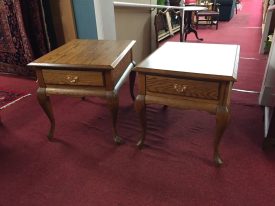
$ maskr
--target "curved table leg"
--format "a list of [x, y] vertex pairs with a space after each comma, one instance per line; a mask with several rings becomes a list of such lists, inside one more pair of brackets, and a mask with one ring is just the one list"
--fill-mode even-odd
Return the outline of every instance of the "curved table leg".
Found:
[[43, 109], [50, 121], [51, 125], [48, 135], [48, 139], [51, 140], [53, 136], [55, 129], [55, 121], [53, 113], [51, 104], [50, 99], [46, 94], [46, 88], [38, 88], [37, 93], [37, 98], [39, 103]]
[[186, 16], [185, 23], [186, 25], [184, 29], [185, 37], [184, 36], [185, 41], [187, 39], [187, 35], [192, 32], [194, 33], [197, 40], [203, 41], [203, 38], [199, 38], [198, 35], [197, 31], [192, 27], [192, 11], [186, 11]]
[[188, 32], [187, 34], [185, 31], [184, 36], [184, 41], [186, 41], [187, 37]]
[[195, 34], [197, 40], [203, 41], [203, 38], [199, 38], [198, 35], [197, 31], [191, 27], [188, 29], [190, 30], [189, 33], [192, 32]]
[[136, 76], [136, 72], [135, 71], [131, 71], [129, 76], [130, 86], [130, 91], [131, 97], [133, 101], [135, 100], [134, 89]]
[[121, 144], [122, 142], [121, 138], [118, 136], [117, 127], [116, 128], [117, 122], [118, 110], [119, 98], [117, 94], [117, 93], [112, 91], [107, 93], [107, 101], [110, 111], [111, 111], [112, 121], [113, 138], [116, 144]]
[[139, 116], [140, 120], [141, 127], [142, 131], [140, 138], [137, 144], [137, 146], [141, 149], [143, 146], [145, 137], [146, 127], [146, 119], [145, 115], [146, 111], [145, 100], [145, 96], [143, 95], [138, 95], [136, 98], [135, 105], [135, 109]]
[[228, 107], [223, 106], [219, 106], [217, 109], [216, 118], [216, 135], [214, 141], [214, 161], [217, 166], [219, 166], [223, 164], [219, 151], [219, 146], [221, 139], [222, 136], [228, 124], [230, 117], [230, 115]]
[[198, 35], [197, 31], [194, 29], [189, 25], [190, 26], [187, 25], [186, 29], [185, 27], [185, 37], [184, 38], [186, 42], [187, 36], [188, 34], [192, 32], [194, 33], [197, 40], [203, 41], [203, 38], [199, 38]]

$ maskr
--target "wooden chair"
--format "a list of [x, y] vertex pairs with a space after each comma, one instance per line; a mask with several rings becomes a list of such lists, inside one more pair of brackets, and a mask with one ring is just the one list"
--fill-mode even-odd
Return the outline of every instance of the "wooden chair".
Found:
[[[196, 28], [198, 28], [198, 25], [212, 25], [216, 25], [216, 29], [218, 29], [219, 17], [220, 14], [218, 5], [216, 2], [216, 0], [214, 0], [211, 2], [206, 3], [205, 1], [199, 0], [198, 1], [198, 5], [202, 6], [206, 6], [210, 8], [209, 9], [204, 11], [197, 11], [196, 14]], [[200, 22], [204, 22], [201, 24], [200, 23]]]

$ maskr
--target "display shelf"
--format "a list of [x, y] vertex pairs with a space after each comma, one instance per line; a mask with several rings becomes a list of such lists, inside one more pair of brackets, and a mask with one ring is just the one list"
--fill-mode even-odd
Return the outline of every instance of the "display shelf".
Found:
[[275, 24], [275, 17], [274, 10], [275, 6], [274, 4], [274, 0], [264, 0], [263, 3], [263, 13], [262, 32], [262, 36], [260, 46], [259, 53], [263, 54], [268, 52], [266, 49], [266, 43], [268, 39], [268, 36], [274, 32]]

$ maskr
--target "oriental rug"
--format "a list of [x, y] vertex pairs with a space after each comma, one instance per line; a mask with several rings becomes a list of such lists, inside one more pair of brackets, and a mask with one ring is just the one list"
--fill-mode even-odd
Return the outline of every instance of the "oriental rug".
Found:
[[1, 0], [0, 3], [0, 73], [17, 75], [31, 77], [35, 77], [35, 72], [26, 66], [30, 62], [48, 52], [49, 51], [48, 44], [47, 35], [45, 29], [46, 24], [44, 20], [43, 12], [41, 2], [38, 0]]
[[17, 102], [22, 99], [31, 95], [30, 93], [21, 92], [9, 91], [4, 90], [0, 88], [0, 110], [1, 110]]

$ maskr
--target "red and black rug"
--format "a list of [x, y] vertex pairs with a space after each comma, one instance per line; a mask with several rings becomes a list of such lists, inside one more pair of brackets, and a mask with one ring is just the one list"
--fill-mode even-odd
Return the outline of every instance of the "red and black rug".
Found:
[[8, 91], [0, 88], [0, 110], [1, 110], [22, 99], [26, 97], [32, 95], [24, 92], [12, 91]]

